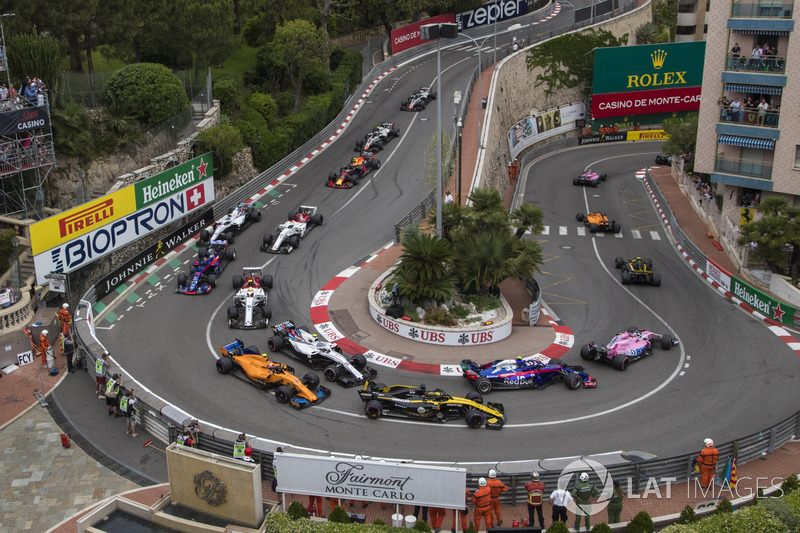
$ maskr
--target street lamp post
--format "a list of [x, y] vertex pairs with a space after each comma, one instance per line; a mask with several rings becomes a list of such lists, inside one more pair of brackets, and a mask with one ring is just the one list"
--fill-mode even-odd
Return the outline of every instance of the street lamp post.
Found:
[[461, 206], [461, 191], [462, 169], [462, 131], [463, 123], [460, 117], [457, 124], [458, 132], [458, 165], [457, 188], [457, 193], [456, 197], [457, 205]]

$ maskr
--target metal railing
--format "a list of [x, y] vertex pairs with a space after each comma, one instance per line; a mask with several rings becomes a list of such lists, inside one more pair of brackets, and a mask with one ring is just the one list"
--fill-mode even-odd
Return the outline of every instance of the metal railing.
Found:
[[717, 156], [715, 163], [715, 171], [720, 172], [724, 172], [770, 180], [772, 172], [772, 166], [759, 161], [752, 160], [732, 159]]
[[732, 123], [753, 126], [775, 128], [779, 127], [780, 110], [772, 109], [768, 109], [761, 115], [757, 109], [734, 108], [729, 105], [720, 104], [719, 109], [720, 113], [719, 118], [719, 122]]
[[785, 74], [786, 56], [774, 56], [747, 57], [743, 55], [737, 56], [728, 53], [726, 63], [726, 70], [731, 71], [736, 71], [759, 72], [770, 74]]

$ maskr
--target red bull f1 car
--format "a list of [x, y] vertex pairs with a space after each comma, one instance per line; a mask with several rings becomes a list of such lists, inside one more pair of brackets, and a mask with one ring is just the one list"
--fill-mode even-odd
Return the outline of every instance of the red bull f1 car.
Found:
[[547, 364], [533, 359], [525, 359], [521, 358], [514, 359], [498, 360], [481, 365], [469, 360], [462, 360], [461, 365], [463, 376], [472, 382], [477, 391], [484, 395], [496, 389], [511, 389], [534, 388], [541, 389], [558, 382], [563, 382], [570, 390], [576, 390], [582, 387], [593, 388], [597, 386], [597, 381], [580, 366], [571, 366], [558, 359], [550, 360]]
[[315, 206], [301, 206], [297, 210], [289, 213], [287, 222], [279, 225], [276, 230], [276, 234], [268, 233], [264, 235], [262, 244], [260, 250], [271, 253], [289, 253], [293, 250], [299, 247], [300, 240], [304, 237], [314, 228], [323, 224], [323, 215], [318, 213]]
[[488, 429], [500, 430], [505, 422], [504, 408], [501, 403], [487, 402], [484, 406], [482, 397], [479, 393], [471, 392], [464, 398], [454, 397], [439, 389], [429, 390], [423, 385], [417, 387], [402, 385], [389, 386], [367, 382], [359, 392], [361, 399], [365, 404], [364, 410], [367, 417], [374, 420], [384, 416], [392, 416], [418, 420], [437, 421], [442, 423], [456, 419], [464, 419], [470, 428], [476, 429], [484, 426]]
[[257, 347], [253, 346], [245, 348], [241, 340], [236, 340], [218, 348], [221, 356], [216, 362], [216, 367], [219, 373], [226, 374], [234, 371], [236, 375], [264, 389], [273, 389], [277, 401], [283, 404], [287, 403], [297, 409], [303, 409], [323, 401], [330, 396], [331, 390], [319, 385], [319, 378], [315, 372], [309, 372], [301, 380], [293, 374], [294, 370], [289, 366], [269, 360], [267, 356], [260, 353]]
[[380, 169], [381, 163], [373, 152], [363, 151], [360, 156], [354, 157], [351, 163], [341, 168], [339, 173], [330, 173], [326, 181], [328, 187], [343, 189], [348, 189], [358, 185], [359, 181], [365, 177], [368, 173], [374, 169]]
[[200, 240], [201, 244], [206, 244], [211, 241], [220, 240], [227, 240], [230, 244], [234, 244], [235, 235], [243, 230], [249, 225], [261, 220], [262, 213], [256, 207], [254, 201], [249, 201], [240, 203], [227, 214], [214, 223], [211, 230], [205, 229], [200, 232]]
[[194, 295], [208, 293], [216, 286], [217, 278], [230, 261], [235, 260], [236, 254], [235, 249], [229, 247], [229, 240], [212, 240], [207, 246], [201, 246], [198, 251], [198, 259], [193, 262], [191, 274], [187, 276], [183, 271], [177, 275], [177, 293]]
[[674, 346], [679, 344], [678, 340], [667, 334], [659, 334], [649, 331], [631, 327], [627, 331], [619, 333], [613, 337], [609, 343], [605, 345], [596, 344], [592, 342], [581, 347], [580, 354], [583, 359], [589, 361], [595, 360], [610, 363], [616, 370], [624, 371], [630, 363], [651, 355], [655, 345], [664, 350], [669, 350]]
[[273, 280], [271, 275], [262, 275], [261, 269], [256, 267], [248, 267], [243, 269], [242, 275], [235, 275], [232, 281], [233, 287], [236, 292], [233, 300], [235, 304], [227, 309], [228, 324], [231, 328], [244, 329], [252, 329], [265, 328], [273, 313], [268, 303], [268, 296], [266, 291], [272, 288]]
[[395, 122], [384, 122], [376, 127], [373, 131], [366, 135], [364, 139], [356, 142], [355, 151], [360, 152], [377, 152], [383, 149], [384, 145], [390, 140], [395, 137], [399, 137], [400, 133], [400, 129], [396, 127]]
[[430, 87], [421, 87], [420, 90], [414, 93], [401, 103], [401, 110], [406, 111], [421, 111], [425, 109], [427, 103], [436, 99], [436, 93], [432, 91]]
[[577, 177], [573, 178], [573, 185], [587, 185], [593, 187], [597, 187], [600, 182], [606, 180], [607, 175], [598, 173], [591, 170], [588, 170]]
[[331, 382], [336, 382], [346, 387], [363, 384], [377, 375], [377, 371], [368, 365], [365, 356], [361, 354], [347, 355], [335, 344], [319, 340], [316, 335], [311, 333], [305, 328], [299, 328], [289, 321], [272, 326], [274, 334], [268, 341], [268, 348], [274, 352], [282, 352], [293, 358], [303, 362], [314, 369], [322, 369], [325, 379]]

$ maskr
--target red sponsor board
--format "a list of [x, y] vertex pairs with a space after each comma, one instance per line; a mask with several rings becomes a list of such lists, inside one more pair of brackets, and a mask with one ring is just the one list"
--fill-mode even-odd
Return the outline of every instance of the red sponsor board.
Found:
[[691, 111], [699, 109], [701, 93], [701, 87], [683, 87], [676, 88], [631, 92], [596, 94], [592, 95], [592, 117], [597, 118], [683, 111]]
[[395, 54], [426, 42], [421, 39], [420, 32], [420, 26], [428, 24], [451, 23], [455, 23], [455, 14], [451, 13], [450, 14], [442, 15], [419, 21], [391, 31], [392, 45], [392, 53]]

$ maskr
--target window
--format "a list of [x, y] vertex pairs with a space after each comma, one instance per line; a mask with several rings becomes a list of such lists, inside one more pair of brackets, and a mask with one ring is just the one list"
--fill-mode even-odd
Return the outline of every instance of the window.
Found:
[[680, 26], [680, 25], [676, 27], [676, 34], [681, 35], [693, 35], [696, 31], [696, 25], [686, 26]]
[[689, 3], [685, 4], [679, 4], [678, 8], [678, 12], [681, 13], [695, 13], [696, 11], [696, 3]]
[[794, 164], [794, 168], [796, 169], [800, 169], [800, 145], [796, 145], [795, 157]]

